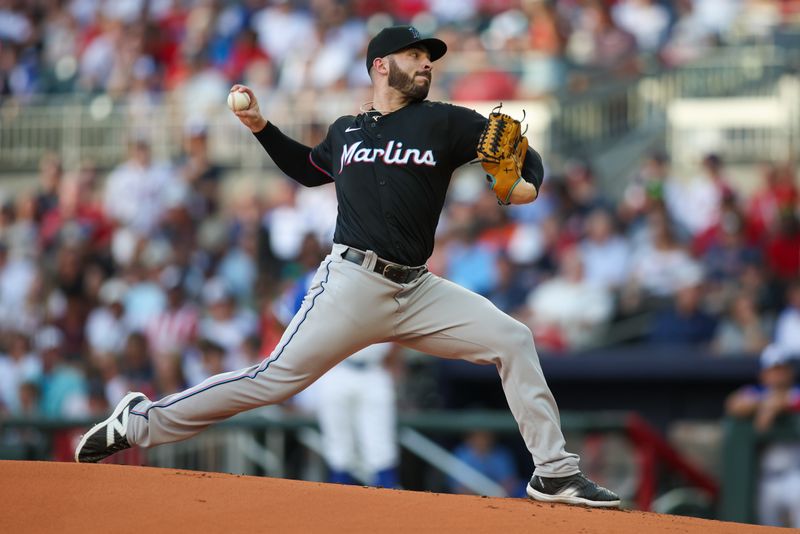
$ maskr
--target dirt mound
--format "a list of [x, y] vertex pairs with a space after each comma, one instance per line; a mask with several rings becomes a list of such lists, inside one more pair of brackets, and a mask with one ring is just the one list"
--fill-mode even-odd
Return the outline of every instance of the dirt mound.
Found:
[[557, 532], [563, 534], [615, 533], [703, 533], [785, 532], [785, 530], [638, 512], [600, 510], [537, 503], [522, 499], [487, 498], [357, 487], [245, 476], [128, 466], [0, 461], [0, 533], [57, 532], [61, 534], [101, 532], [148, 534], [183, 532], [382, 532]]

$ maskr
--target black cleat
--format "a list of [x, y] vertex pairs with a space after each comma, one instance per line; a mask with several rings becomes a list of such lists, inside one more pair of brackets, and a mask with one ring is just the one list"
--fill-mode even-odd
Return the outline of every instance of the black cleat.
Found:
[[143, 394], [138, 392], [129, 392], [117, 405], [110, 417], [94, 426], [83, 436], [75, 451], [75, 461], [79, 463], [95, 463], [115, 453], [131, 447], [126, 437], [129, 414], [132, 408], [148, 398]]
[[598, 485], [580, 472], [572, 476], [553, 478], [533, 476], [527, 487], [527, 494], [536, 501], [584, 505], [594, 507], [619, 508], [621, 499], [613, 492]]

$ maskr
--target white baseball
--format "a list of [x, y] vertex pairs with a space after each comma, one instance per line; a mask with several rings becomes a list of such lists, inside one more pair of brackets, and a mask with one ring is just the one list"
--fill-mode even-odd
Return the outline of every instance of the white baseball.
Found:
[[250, 106], [250, 98], [248, 94], [244, 92], [233, 91], [228, 94], [227, 103], [230, 109], [234, 111], [242, 111], [248, 109]]

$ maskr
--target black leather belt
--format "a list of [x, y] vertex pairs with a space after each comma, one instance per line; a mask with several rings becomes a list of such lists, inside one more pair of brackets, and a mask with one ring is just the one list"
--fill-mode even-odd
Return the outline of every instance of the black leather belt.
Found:
[[[427, 266], [411, 267], [393, 263], [377, 258], [373, 271], [382, 275], [393, 282], [403, 284], [412, 282], [427, 272]], [[350, 248], [348, 248], [342, 256], [343, 259], [363, 266], [365, 256], [363, 252]]]

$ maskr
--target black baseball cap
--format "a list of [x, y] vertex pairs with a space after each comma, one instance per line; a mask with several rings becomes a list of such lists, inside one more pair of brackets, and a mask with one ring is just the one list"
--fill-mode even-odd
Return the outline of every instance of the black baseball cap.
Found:
[[418, 30], [412, 26], [395, 26], [385, 28], [378, 33], [369, 43], [367, 51], [366, 64], [368, 73], [375, 58], [386, 56], [417, 44], [425, 47], [429, 52], [431, 61], [436, 61], [446, 53], [447, 47], [443, 41], [435, 38], [422, 38]]

